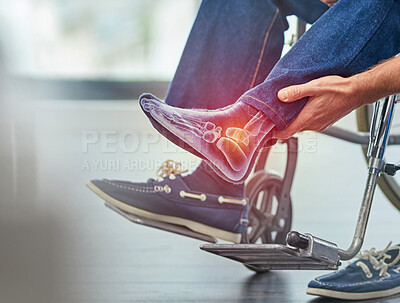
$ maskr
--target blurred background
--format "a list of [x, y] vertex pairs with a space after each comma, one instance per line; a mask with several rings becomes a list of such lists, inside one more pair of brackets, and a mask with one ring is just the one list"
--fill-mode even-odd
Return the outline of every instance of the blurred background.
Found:
[[[105, 208], [102, 201], [85, 187], [85, 182], [95, 178], [111, 178], [143, 182], [154, 175], [159, 165], [166, 159], [178, 160], [188, 169], [194, 169], [200, 160], [161, 138], [138, 108], [137, 99], [142, 92], [150, 92], [162, 98], [173, 75], [201, 0], [16, 0], [0, 3], [0, 302], [75, 302], [202, 301], [251, 301], [253, 291], [267, 298], [274, 298], [272, 290], [265, 285], [277, 283], [295, 291], [284, 294], [290, 302], [293, 298], [308, 300], [304, 293], [306, 284], [317, 272], [298, 274], [294, 272], [273, 274], [266, 280], [254, 280], [251, 272], [238, 264], [201, 252], [198, 248], [200, 242], [132, 224]], [[299, 134], [300, 143], [299, 160], [292, 196], [294, 207], [294, 228], [337, 242], [341, 246], [347, 246], [352, 236], [366, 175], [366, 165], [359, 147], [314, 133]], [[398, 221], [397, 211], [379, 191], [374, 204], [365, 246], [383, 247], [398, 235], [393, 227]], [[273, 150], [271, 169], [281, 171], [285, 153], [278, 144]], [[297, 19], [290, 17], [284, 52], [288, 50], [297, 33]], [[355, 117], [351, 114], [337, 124], [355, 131]], [[203, 283], [212, 283], [204, 293]]]

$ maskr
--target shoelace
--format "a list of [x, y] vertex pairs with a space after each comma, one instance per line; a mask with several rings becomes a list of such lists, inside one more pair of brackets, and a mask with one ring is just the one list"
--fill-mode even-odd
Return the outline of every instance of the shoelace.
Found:
[[172, 160], [167, 160], [163, 162], [157, 171], [156, 174], [158, 177], [163, 178], [167, 177], [171, 175], [178, 175], [184, 173], [188, 171], [187, 169], [185, 170], [182, 169], [182, 164], [179, 162]]
[[[385, 278], [391, 277], [387, 271], [389, 267], [397, 263], [400, 259], [400, 246], [394, 245], [396, 246], [391, 246], [392, 242], [390, 242], [384, 250], [380, 251], [376, 251], [375, 248], [372, 248], [356, 255], [356, 257], [370, 262], [375, 270], [379, 270], [379, 276]], [[358, 261], [355, 266], [359, 266], [362, 269], [367, 278], [372, 278], [373, 276], [368, 266], [362, 261]], [[386, 253], [389, 250], [393, 250], [397, 249], [398, 253], [396, 257], [390, 263], [386, 263], [385, 260], [392, 257]], [[393, 270], [400, 272], [400, 266]]]

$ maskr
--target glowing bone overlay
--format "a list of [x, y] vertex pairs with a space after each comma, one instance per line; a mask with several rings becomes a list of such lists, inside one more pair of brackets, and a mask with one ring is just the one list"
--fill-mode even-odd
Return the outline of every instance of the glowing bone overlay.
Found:
[[188, 144], [205, 157], [210, 162], [220, 170], [227, 178], [234, 181], [242, 178], [250, 168], [250, 163], [253, 156], [260, 143], [266, 135], [274, 126], [272, 122], [261, 112], [244, 103], [236, 103], [230, 106], [217, 110], [208, 110], [182, 109], [170, 106], [158, 100], [148, 99], [142, 99], [141, 103], [145, 111], [149, 112], [153, 118], [180, 139]]

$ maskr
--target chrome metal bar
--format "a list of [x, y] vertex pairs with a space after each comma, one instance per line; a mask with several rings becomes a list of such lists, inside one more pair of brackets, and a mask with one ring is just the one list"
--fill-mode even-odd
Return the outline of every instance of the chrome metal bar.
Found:
[[358, 132], [354, 132], [339, 128], [340, 127], [331, 126], [321, 133], [333, 137], [353, 143], [358, 144], [363, 146], [367, 146], [369, 142], [369, 135], [366, 133]]
[[[362, 146], [368, 146], [369, 142], [369, 134], [362, 132], [355, 132], [340, 128], [341, 127], [331, 126], [321, 133], [328, 136], [332, 137], [352, 143], [358, 144]], [[400, 145], [400, 135], [390, 135], [388, 140], [387, 145]]]
[[374, 109], [371, 122], [369, 138], [369, 143], [367, 153], [367, 157], [370, 157], [371, 155], [371, 149], [373, 144], [371, 144], [375, 141], [376, 133], [376, 122], [378, 115], [379, 110], [381, 102], [376, 102], [374, 105]]
[[394, 112], [394, 107], [396, 100], [396, 96], [392, 94], [392, 96], [385, 98], [380, 105], [376, 105], [374, 116], [371, 127], [370, 140], [368, 149], [369, 153], [368, 177], [356, 227], [352, 243], [347, 250], [338, 249], [341, 260], [348, 260], [354, 257], [360, 249], [363, 243], [374, 194], [378, 179], [379, 176], [383, 168], [383, 157], [388, 142], [390, 130]]
[[388, 145], [400, 145], [400, 135], [390, 135], [388, 142]]

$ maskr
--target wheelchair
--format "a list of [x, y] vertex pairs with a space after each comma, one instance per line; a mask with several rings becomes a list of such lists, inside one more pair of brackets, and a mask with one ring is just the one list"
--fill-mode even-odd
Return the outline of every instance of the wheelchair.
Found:
[[378, 184], [394, 206], [400, 209], [400, 187], [394, 177], [400, 166], [385, 162], [385, 153], [388, 146], [400, 145], [400, 135], [390, 135], [393, 120], [397, 95], [392, 95], [378, 101], [372, 105], [358, 109], [357, 118], [359, 132], [353, 132], [333, 126], [324, 131], [324, 134], [349, 142], [361, 145], [368, 163], [368, 173], [366, 183], [352, 242], [347, 249], [339, 248], [335, 243], [316, 237], [311, 234], [303, 234], [296, 231], [290, 231], [292, 220], [292, 201], [290, 193], [297, 161], [298, 145], [298, 139], [293, 137], [280, 143], [287, 147], [285, 172], [283, 178], [272, 172], [268, 172], [265, 167], [271, 149], [265, 149], [261, 151], [257, 159], [253, 172], [246, 185], [246, 194], [250, 202], [249, 223], [247, 230], [242, 236], [240, 244], [217, 244], [217, 239], [194, 232], [184, 227], [158, 222], [128, 214], [107, 203], [106, 206], [133, 222], [140, 224], [208, 242], [200, 246], [202, 250], [231, 259], [244, 264], [248, 268], [257, 272], [265, 272], [271, 270], [337, 270], [342, 261], [352, 259], [359, 251], [363, 243], [375, 190]]

